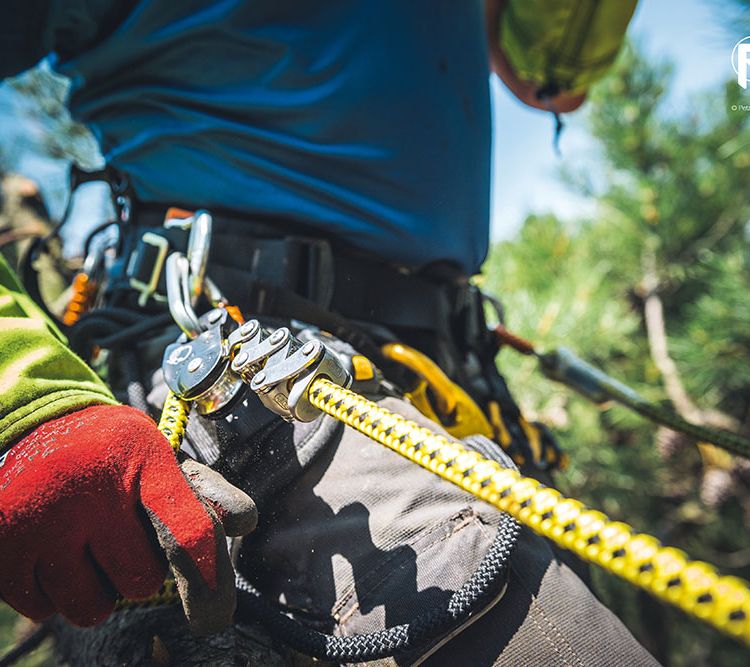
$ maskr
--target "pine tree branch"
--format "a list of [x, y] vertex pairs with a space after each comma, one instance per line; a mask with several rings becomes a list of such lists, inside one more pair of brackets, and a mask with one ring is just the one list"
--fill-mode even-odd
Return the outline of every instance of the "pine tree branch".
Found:
[[644, 316], [651, 358], [662, 376], [667, 395], [677, 411], [683, 418], [691, 420], [700, 420], [701, 412], [689, 396], [683, 384], [676, 364], [669, 354], [662, 300], [658, 294], [659, 284], [655, 269], [655, 261], [652, 253], [645, 260], [645, 274], [642, 282], [646, 295], [644, 301]]
[[[644, 277], [642, 283], [645, 292], [644, 305], [644, 316], [651, 358], [662, 376], [666, 393], [678, 414], [688, 421], [735, 431], [739, 430], [740, 424], [738, 420], [721, 411], [713, 409], [701, 409], [695, 404], [685, 388], [676, 364], [669, 354], [663, 303], [658, 293], [659, 283], [657, 275], [654, 252], [647, 252], [644, 258]], [[697, 443], [698, 448], [706, 471], [710, 468], [731, 469], [733, 459], [727, 452], [707, 443]]]

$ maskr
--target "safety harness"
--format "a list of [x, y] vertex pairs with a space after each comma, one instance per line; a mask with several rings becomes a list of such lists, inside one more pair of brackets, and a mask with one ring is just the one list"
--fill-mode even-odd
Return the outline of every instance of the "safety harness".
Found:
[[[421, 411], [442, 424], [452, 435], [481, 433], [500, 443], [515, 463], [546, 471], [565, 465], [565, 460], [552, 434], [543, 424], [525, 421], [494, 361], [498, 346], [486, 324], [485, 311], [490, 310], [502, 319], [501, 306], [447, 265], [416, 272], [389, 265], [336, 243], [334, 239], [312, 238], [294, 224], [250, 220], [229, 211], [206, 213], [142, 204], [133, 198], [123, 177], [106, 172], [116, 200], [119, 235], [110, 252], [91, 240], [83, 270], [74, 280], [72, 297], [65, 316], [66, 323], [75, 325], [69, 335], [72, 347], [87, 360], [99, 348], [123, 347], [164, 324], [171, 259], [173, 280], [183, 270], [173, 258], [182, 255], [195, 276], [211, 268], [205, 295], [226, 305], [233, 304], [259, 317], [296, 320], [309, 323], [345, 341], [375, 363], [392, 382], [403, 388]], [[189, 327], [183, 312], [176, 318]], [[107, 306], [93, 310], [97, 299]], [[186, 290], [195, 291], [200, 279]]]

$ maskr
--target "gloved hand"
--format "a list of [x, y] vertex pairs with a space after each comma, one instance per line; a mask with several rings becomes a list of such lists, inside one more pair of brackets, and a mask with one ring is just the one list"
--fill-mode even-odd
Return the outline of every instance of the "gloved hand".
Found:
[[112, 610], [118, 594], [128, 598], [143, 598], [158, 592], [170, 562], [191, 627], [200, 634], [214, 632], [229, 624], [236, 604], [234, 577], [224, 535], [245, 535], [254, 529], [258, 515], [253, 501], [213, 471], [193, 461], [184, 462], [182, 471], [168, 442], [148, 416], [127, 406], [94, 406], [43, 424], [16, 444], [0, 460], [0, 597], [22, 614], [37, 620], [58, 612], [77, 625], [92, 625], [104, 619]]

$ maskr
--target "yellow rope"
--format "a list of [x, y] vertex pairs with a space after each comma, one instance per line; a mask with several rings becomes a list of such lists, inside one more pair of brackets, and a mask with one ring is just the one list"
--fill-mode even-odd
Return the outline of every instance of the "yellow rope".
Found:
[[[175, 453], [179, 452], [187, 425], [191, 404], [180, 398], [170, 391], [167, 396], [158, 424], [158, 428], [167, 439]], [[172, 603], [179, 599], [174, 580], [168, 577], [158, 592], [146, 598], [135, 600], [124, 598], [119, 599], [115, 606], [117, 610], [155, 606]]]
[[180, 448], [187, 424], [190, 408], [190, 403], [179, 398], [175, 394], [170, 391], [167, 396], [161, 415], [158, 426], [159, 430], [165, 435], [174, 451], [178, 452]]
[[146, 608], [170, 604], [174, 603], [180, 599], [174, 579], [168, 578], [163, 583], [161, 587], [157, 593], [147, 598], [135, 600], [125, 598], [118, 600], [115, 607], [118, 611], [126, 609], [141, 608]]
[[600, 512], [586, 508], [583, 504], [514, 471], [506, 469], [459, 444], [384, 409], [362, 397], [320, 377], [312, 383], [309, 393], [311, 403], [326, 413], [510, 515], [560, 546], [576, 553], [582, 560], [593, 563], [750, 645], [750, 586], [743, 579], [719, 575], [711, 564], [690, 560], [681, 550], [663, 546], [655, 537], [636, 533], [625, 523], [613, 521]]

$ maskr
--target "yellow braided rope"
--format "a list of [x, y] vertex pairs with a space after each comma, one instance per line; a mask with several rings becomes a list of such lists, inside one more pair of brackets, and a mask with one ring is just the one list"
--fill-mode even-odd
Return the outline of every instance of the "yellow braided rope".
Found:
[[158, 428], [168, 440], [175, 453], [179, 451], [187, 424], [191, 404], [178, 397], [170, 391], [167, 396], [159, 421]]
[[171, 604], [179, 600], [179, 594], [174, 579], [168, 578], [163, 583], [159, 591], [155, 594], [146, 598], [136, 600], [124, 598], [117, 601], [115, 608], [119, 611], [126, 609], [143, 608], [147, 608]]
[[[175, 453], [179, 452], [187, 425], [191, 404], [180, 398], [170, 391], [167, 396], [158, 424], [158, 428], [167, 439]], [[168, 577], [164, 582], [160, 590], [155, 594], [146, 598], [135, 600], [124, 598], [118, 600], [115, 606], [117, 610], [148, 607], [172, 603], [179, 599], [174, 580]]]
[[506, 469], [459, 444], [384, 409], [362, 397], [320, 377], [310, 386], [309, 399], [314, 406], [405, 457], [514, 517], [520, 522], [564, 548], [573, 551], [584, 561], [594, 563], [716, 628], [750, 645], [750, 586], [743, 579], [719, 575], [713, 566], [703, 562], [691, 560], [680, 550], [664, 546], [653, 536], [635, 533], [629, 525], [611, 520], [603, 513], [586, 508], [583, 504], [514, 471]]

